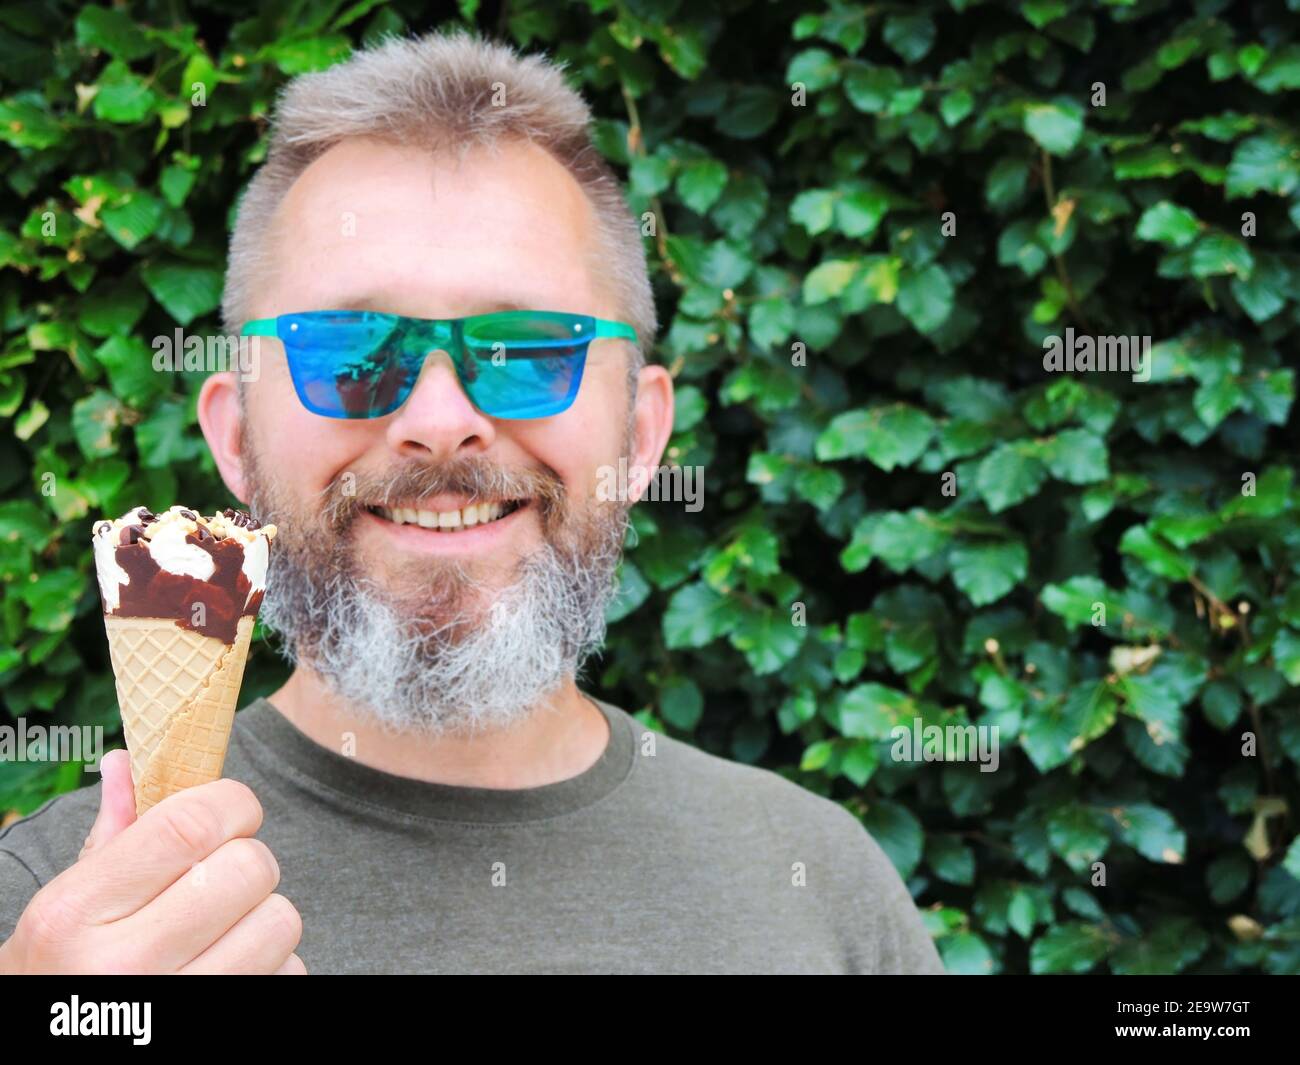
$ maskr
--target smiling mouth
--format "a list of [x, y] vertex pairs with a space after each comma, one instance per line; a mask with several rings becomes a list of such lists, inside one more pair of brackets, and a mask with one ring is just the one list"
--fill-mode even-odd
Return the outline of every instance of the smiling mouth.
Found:
[[414, 525], [433, 531], [448, 533], [493, 523], [528, 505], [528, 500], [512, 500], [486, 502], [468, 505], [458, 510], [438, 511], [401, 507], [370, 506], [366, 508], [368, 512], [382, 519], [401, 525]]

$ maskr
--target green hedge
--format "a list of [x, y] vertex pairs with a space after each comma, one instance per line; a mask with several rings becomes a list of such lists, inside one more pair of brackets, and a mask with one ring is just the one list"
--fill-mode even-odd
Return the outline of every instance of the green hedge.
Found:
[[[1300, 843], [1295, 842], [1300, 752], [1300, 555], [1293, 423], [1300, 211], [1300, 3], [907, 2], [515, 2], [481, 11], [469, 0], [459, 21], [563, 58], [598, 112], [600, 147], [629, 178], [634, 207], [657, 222], [648, 244], [663, 326], [658, 352], [678, 378], [678, 419], [670, 458], [705, 468], [705, 508], [645, 504], [596, 688], [648, 722], [728, 757], [771, 767], [858, 813], [910, 883], [952, 971], [1300, 971]], [[137, 503], [227, 504], [195, 422], [196, 376], [151, 373], [149, 339], [177, 327], [215, 331], [227, 231], [236, 197], [263, 154], [264, 119], [285, 77], [331, 64], [382, 32], [431, 29], [419, 2], [247, 4], [215, 1], [57, 9], [34, 3], [0, 7], [0, 323], [0, 577], [4, 578], [0, 686], [9, 715], [113, 726], [116, 716], [87, 535], [91, 518]], [[890, 728], [914, 720], [1000, 726], [1001, 767], [893, 761]], [[1155, 371], [1146, 383], [1120, 373], [1045, 373], [1043, 339], [1071, 328], [1078, 334], [1151, 336]], [[28, 813], [52, 794], [94, 781], [78, 767], [22, 763], [0, 767], [0, 811]], [[266, 646], [249, 673], [249, 695], [273, 689], [284, 670]]]

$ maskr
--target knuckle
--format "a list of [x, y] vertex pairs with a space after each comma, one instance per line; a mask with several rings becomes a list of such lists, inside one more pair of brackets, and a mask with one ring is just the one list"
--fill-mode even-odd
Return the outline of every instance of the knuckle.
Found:
[[268, 917], [274, 921], [289, 946], [294, 946], [300, 941], [303, 929], [301, 916], [294, 905], [285, 896], [278, 894], [271, 894], [264, 905]]
[[41, 891], [33, 898], [20, 918], [20, 924], [24, 935], [32, 945], [41, 948], [52, 948], [64, 944], [84, 927], [84, 920], [79, 908], [65, 895], [59, 892]]
[[223, 848], [223, 856], [229, 863], [233, 873], [241, 879], [246, 887], [267, 894], [279, 881], [279, 868], [276, 860], [268, 847], [259, 840], [251, 838], [240, 838], [229, 842]]
[[232, 806], [237, 806], [243, 808], [248, 816], [252, 818], [256, 826], [260, 826], [263, 819], [263, 808], [255, 793], [246, 784], [225, 777], [221, 782], [226, 785], [231, 794], [227, 802]]
[[212, 807], [200, 802], [182, 802], [173, 805], [170, 809], [160, 809], [160, 815], [155, 828], [168, 846], [187, 855], [205, 857], [218, 847], [224, 838], [224, 832], [220, 817]]

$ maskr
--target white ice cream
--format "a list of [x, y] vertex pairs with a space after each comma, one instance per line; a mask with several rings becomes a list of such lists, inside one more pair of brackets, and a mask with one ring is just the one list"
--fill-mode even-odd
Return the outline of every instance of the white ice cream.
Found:
[[268, 541], [265, 536], [260, 536], [245, 545], [242, 571], [250, 584], [250, 591], [245, 603], [245, 607], [257, 592], [264, 591], [269, 554]]
[[147, 507], [136, 507], [111, 522], [96, 521], [93, 542], [97, 574], [105, 610], [111, 613], [120, 607], [120, 587], [129, 583], [129, 574], [117, 563], [116, 550], [121, 543], [122, 530], [133, 525], [144, 525], [144, 534], [139, 542], [144, 544], [154, 562], [165, 572], [208, 581], [215, 571], [215, 560], [210, 552], [186, 539], [203, 525], [216, 540], [235, 539], [245, 551], [241, 570], [252, 586], [245, 606], [255, 593], [264, 591], [269, 555], [269, 543], [278, 532], [274, 524], [250, 530], [219, 513], [207, 518], [189, 510], [196, 517], [186, 517], [187, 508], [176, 504], [147, 524], [140, 519]]
[[129, 576], [116, 560], [115, 553], [117, 542], [110, 529], [107, 533], [93, 537], [94, 552], [97, 574], [103, 602], [108, 612], [116, 611], [120, 602], [119, 588], [129, 583]]
[[158, 531], [152, 533], [146, 542], [152, 559], [162, 570], [174, 574], [187, 576], [200, 580], [209, 580], [215, 569], [215, 563], [211, 554], [197, 545], [186, 543], [185, 538], [197, 528], [196, 523], [182, 519], [171, 523], [161, 520], [157, 523]]

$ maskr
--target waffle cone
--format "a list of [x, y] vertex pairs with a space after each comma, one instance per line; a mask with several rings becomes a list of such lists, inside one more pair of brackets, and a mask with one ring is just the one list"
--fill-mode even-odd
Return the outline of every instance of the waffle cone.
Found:
[[254, 617], [241, 616], [233, 645], [179, 626], [174, 619], [104, 616], [126, 741], [131, 758], [137, 816], [180, 789], [220, 779], [253, 631]]

